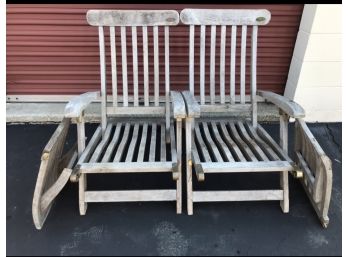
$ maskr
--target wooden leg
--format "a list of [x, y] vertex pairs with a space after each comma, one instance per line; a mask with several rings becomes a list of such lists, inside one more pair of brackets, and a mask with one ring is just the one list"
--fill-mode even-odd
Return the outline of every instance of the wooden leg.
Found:
[[176, 188], [177, 186], [177, 192], [176, 190], [177, 196], [176, 195], [177, 201], [177, 214], [181, 214], [182, 212], [182, 121], [181, 119], [177, 119], [176, 126], [177, 126], [176, 130], [177, 136], [177, 149], [178, 167], [178, 171], [179, 175], [178, 179], [176, 183], [177, 183]]
[[[288, 152], [288, 123], [289, 119], [288, 115], [280, 111], [280, 145], [283, 150], [287, 155]], [[284, 213], [288, 213], [289, 211], [289, 194], [288, 175], [288, 171], [283, 171], [285, 172], [281, 172], [280, 179], [280, 184], [281, 188], [283, 191], [283, 199], [285, 200], [280, 201], [280, 205]]]
[[192, 159], [191, 155], [192, 133], [191, 124], [192, 126], [192, 119], [187, 117], [186, 122], [185, 132], [186, 134], [186, 174], [187, 194], [187, 209], [188, 215], [193, 215], [193, 200], [192, 175]]
[[79, 179], [79, 205], [80, 215], [85, 215], [86, 213], [87, 208], [87, 204], [85, 201], [85, 193], [87, 186], [87, 175], [82, 173]]
[[280, 205], [284, 213], [288, 213], [289, 211], [289, 194], [288, 177], [288, 171], [285, 171], [281, 173], [281, 179], [280, 177], [281, 183], [280, 181], [281, 187], [281, 188], [283, 191], [283, 199], [285, 200], [280, 201]]

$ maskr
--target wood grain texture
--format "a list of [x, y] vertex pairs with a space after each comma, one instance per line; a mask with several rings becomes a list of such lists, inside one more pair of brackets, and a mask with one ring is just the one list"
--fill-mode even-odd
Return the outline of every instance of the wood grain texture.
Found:
[[182, 119], [186, 118], [186, 111], [185, 102], [183, 96], [178, 92], [174, 91], [170, 91], [170, 97], [172, 105], [173, 115], [175, 119]]
[[180, 19], [182, 23], [189, 25], [266, 25], [270, 20], [271, 14], [268, 10], [262, 9], [255, 10], [251, 9], [189, 9], [183, 9], [180, 14]]
[[89, 25], [96, 26], [173, 26], [178, 24], [179, 20], [179, 15], [177, 11], [171, 10], [88, 10], [87, 13], [87, 21]]
[[282, 200], [282, 190], [247, 190], [243, 191], [195, 191], [193, 194], [193, 202], [214, 202], [235, 201], [261, 201], [278, 200]]
[[301, 118], [305, 117], [305, 112], [303, 108], [299, 105], [293, 101], [285, 97], [272, 92], [260, 90], [258, 90], [256, 94], [262, 97], [266, 100], [273, 103], [274, 104], [283, 111], [291, 117], [296, 118]]
[[200, 116], [200, 107], [198, 103], [191, 92], [189, 91], [183, 91], [182, 94], [185, 101], [185, 103], [187, 111], [187, 117], [194, 118], [196, 118]]
[[[66, 137], [72, 120], [68, 118], [64, 118], [62, 122], [61, 122], [44, 148], [41, 158], [41, 162], [36, 182], [32, 205], [32, 215], [35, 227], [41, 229], [45, 221], [53, 203], [57, 195], [68, 181], [71, 173], [71, 168], [61, 170], [62, 155]], [[78, 156], [74, 155], [70, 158], [75, 158]], [[72, 161], [68, 161], [69, 164]]]
[[162, 201], [176, 201], [176, 190], [126, 190], [124, 191], [86, 191], [86, 202], [133, 202]]
[[311, 203], [319, 218], [323, 227], [327, 229], [329, 222], [329, 218], [328, 216], [330, 203], [332, 190], [332, 181], [333, 177], [331, 160], [328, 157], [324, 152], [304, 121], [301, 119], [296, 119], [295, 124], [295, 152], [296, 162], [303, 172], [303, 178], [301, 178], [301, 182]]

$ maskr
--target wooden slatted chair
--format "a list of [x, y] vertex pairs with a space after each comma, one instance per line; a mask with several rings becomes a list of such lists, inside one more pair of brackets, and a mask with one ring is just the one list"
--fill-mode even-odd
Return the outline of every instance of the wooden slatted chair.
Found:
[[[99, 33], [101, 92], [91, 92], [80, 95], [68, 103], [65, 109], [65, 117], [45, 149], [43, 155], [33, 200], [33, 215], [35, 226], [40, 230], [55, 198], [68, 180], [79, 183], [79, 208], [81, 216], [85, 214], [88, 202], [160, 201], [176, 201], [176, 213], [181, 213], [182, 206], [181, 177], [182, 119], [186, 116], [185, 104], [181, 94], [177, 92], [170, 91], [169, 54], [169, 26], [177, 25], [179, 21], [179, 14], [175, 11], [168, 10], [144, 11], [90, 10], [87, 14], [87, 20], [90, 25], [98, 27]], [[87, 174], [96, 173], [143, 173], [145, 172], [171, 172], [176, 183], [176, 189], [157, 190], [91, 191], [87, 190]], [[84, 111], [88, 104], [100, 97], [101, 103], [101, 123], [86, 146], [84, 122]], [[71, 120], [76, 118], [78, 139], [77, 145], [78, 151], [71, 150], [65, 158], [61, 158], [66, 136]], [[109, 34], [111, 56], [112, 102], [107, 102], [106, 74], [105, 39]], [[131, 42], [133, 70], [133, 83], [128, 83], [127, 60], [127, 30], [131, 30]], [[142, 62], [143, 72], [143, 96], [139, 95], [140, 84], [139, 80], [138, 43], [141, 39], [143, 58]], [[154, 96], [150, 96], [149, 55], [150, 42], [153, 46]], [[160, 51], [164, 52], [164, 81], [160, 81], [160, 66], [159, 59]], [[116, 48], [121, 47], [122, 71], [117, 71]], [[122, 73], [122, 102], [118, 94], [117, 78]], [[121, 45], [116, 47], [116, 37], [116, 33], [120, 33]], [[163, 35], [164, 48], [159, 43], [159, 38]], [[160, 89], [164, 87], [164, 96], [160, 96]], [[142, 38], [138, 38], [139, 29], [142, 31]], [[106, 26], [108, 33], [104, 34]], [[133, 90], [133, 95], [128, 94]]]
[[[193, 202], [278, 200], [284, 213], [289, 212], [289, 199], [288, 172], [292, 172], [295, 176], [300, 178], [321, 220], [322, 224], [326, 227], [329, 221], [327, 216], [332, 184], [332, 174], [330, 161], [317, 143], [302, 119], [306, 114], [301, 106], [292, 101], [274, 93], [265, 91], [257, 91], [256, 71], [257, 67], [257, 44], [258, 26], [266, 25], [270, 21], [271, 15], [268, 10], [220, 10], [184, 9], [180, 15], [181, 22], [189, 26], [189, 91], [183, 92], [187, 109], [187, 117], [185, 123], [186, 135], [187, 207], [189, 216], [193, 214]], [[192, 169], [193, 167], [199, 181], [203, 181], [208, 173], [223, 173], [276, 172], [280, 173], [280, 189], [272, 190], [228, 191], [193, 191], [192, 180]], [[280, 141], [279, 146], [257, 121], [257, 96], [275, 104], [280, 109]], [[297, 158], [294, 163], [288, 155], [288, 125], [289, 117], [296, 118], [296, 143], [295, 150]], [[250, 94], [246, 96], [247, 53], [250, 52]], [[216, 75], [216, 49], [219, 42], [219, 64], [220, 68], [219, 83], [215, 83]], [[195, 51], [199, 51], [199, 71], [195, 71]], [[195, 78], [199, 73], [199, 93], [195, 91]], [[228, 44], [230, 48], [229, 66], [226, 63], [226, 50]], [[210, 63], [209, 82], [205, 71], [206, 62]], [[210, 36], [210, 44], [206, 46], [206, 30]], [[230, 75], [226, 84], [226, 65], [230, 70]], [[195, 38], [196, 30], [200, 31], [199, 39]], [[198, 41], [199, 49], [195, 50], [195, 39]], [[206, 48], [210, 48], [207, 53], [211, 56], [206, 58]], [[217, 42], [217, 27], [220, 35]], [[237, 76], [239, 72], [239, 83], [237, 83]], [[251, 31], [248, 38], [248, 27]], [[230, 37], [226, 39], [228, 32]], [[247, 42], [249, 37], [251, 42]]]

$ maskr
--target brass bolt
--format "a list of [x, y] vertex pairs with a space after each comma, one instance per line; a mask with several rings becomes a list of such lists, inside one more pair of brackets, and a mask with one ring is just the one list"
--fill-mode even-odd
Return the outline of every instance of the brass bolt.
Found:
[[43, 160], [47, 160], [49, 156], [49, 153], [43, 153], [41, 159]]
[[303, 178], [303, 171], [299, 170], [295, 170], [293, 173], [293, 176], [298, 179]]
[[192, 160], [188, 160], [188, 165], [191, 166], [192, 166]]

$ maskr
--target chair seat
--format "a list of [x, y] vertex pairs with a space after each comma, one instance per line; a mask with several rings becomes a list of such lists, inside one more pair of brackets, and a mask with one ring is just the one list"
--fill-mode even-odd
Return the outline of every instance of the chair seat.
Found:
[[160, 121], [156, 122], [140, 121], [132, 121], [130, 122], [117, 122], [108, 124], [103, 135], [101, 134], [100, 129], [96, 130], [85, 150], [80, 157], [79, 163], [88, 163], [92, 165], [94, 164], [101, 163], [107, 164], [108, 163], [144, 163], [144, 167], [147, 167], [149, 163], [160, 162], [176, 162], [176, 156], [175, 135], [174, 126], [171, 126], [170, 131], [170, 138], [169, 143], [166, 143], [166, 138], [165, 123]]
[[259, 124], [255, 129], [249, 121], [203, 121], [196, 121], [194, 132], [193, 153], [193, 161], [196, 166], [198, 165], [202, 168], [204, 172], [229, 172], [272, 171], [293, 170], [292, 161], [288, 156], [263, 128]]

